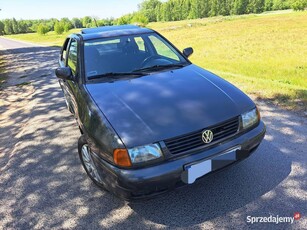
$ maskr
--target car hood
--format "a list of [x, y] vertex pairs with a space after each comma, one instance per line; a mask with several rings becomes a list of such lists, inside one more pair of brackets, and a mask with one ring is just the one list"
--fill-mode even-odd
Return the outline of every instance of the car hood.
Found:
[[253, 108], [255, 105], [245, 94], [228, 82], [201, 68], [191, 64], [183, 68], [152, 74], [139, 78], [109, 82], [87, 84], [86, 87], [95, 102], [111, 124], [123, 142], [128, 148], [156, 142], [205, 128], [224, 121], [239, 115]]

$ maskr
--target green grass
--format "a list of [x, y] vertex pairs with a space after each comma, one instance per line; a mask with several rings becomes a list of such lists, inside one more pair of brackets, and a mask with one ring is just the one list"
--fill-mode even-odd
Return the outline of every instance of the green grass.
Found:
[[[166, 37], [180, 49], [191, 46], [194, 48], [194, 53], [190, 58], [192, 62], [215, 73], [231, 82], [247, 93], [265, 99], [269, 99], [281, 105], [290, 109], [295, 109], [306, 110], [307, 104], [307, 12], [278, 11], [277, 12], [254, 15], [231, 16], [223, 17], [222, 16], [203, 19], [189, 20], [173, 22], [164, 22], [150, 23], [148, 27], [155, 29]], [[57, 35], [51, 32], [44, 36], [33, 34], [8, 36], [15, 39], [20, 39], [47, 45], [62, 45], [63, 41], [67, 34], [77, 31], [70, 31], [69, 33], [61, 35]]]
[[66, 37], [70, 34], [73, 33], [79, 32], [81, 30], [79, 29], [74, 29], [59, 35], [57, 34], [53, 31], [51, 31], [44, 35], [40, 35], [36, 33], [21, 34], [13, 35], [6, 35], [5, 37], [18, 40], [21, 40], [33, 43], [37, 43], [42, 45], [55, 46], [62, 46]]
[[220, 17], [172, 22], [166, 22], [152, 23], [147, 26], [158, 31], [175, 44], [181, 50], [186, 47], [193, 46], [194, 52], [190, 59], [194, 63], [217, 74], [231, 82], [247, 93], [252, 94], [260, 98], [273, 100], [275, 102], [290, 109], [301, 109], [306, 110], [307, 104], [307, 12], [294, 12], [284, 11], [279, 13], [269, 14], [251, 15]]

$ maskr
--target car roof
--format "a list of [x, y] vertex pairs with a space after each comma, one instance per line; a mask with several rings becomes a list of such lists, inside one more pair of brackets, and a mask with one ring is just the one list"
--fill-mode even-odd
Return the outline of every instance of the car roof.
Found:
[[132, 25], [121, 25], [119, 26], [104, 26], [100, 27], [83, 29], [80, 34], [83, 38], [83, 40], [87, 40], [99, 38], [111, 37], [127, 35], [132, 35], [146, 33], [153, 32], [153, 30], [147, 28], [143, 28], [138, 26]]

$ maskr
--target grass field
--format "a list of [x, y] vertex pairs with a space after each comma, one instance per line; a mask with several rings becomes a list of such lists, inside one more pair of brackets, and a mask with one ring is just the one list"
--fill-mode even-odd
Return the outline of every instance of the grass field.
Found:
[[6, 35], [5, 37], [18, 40], [26, 41], [43, 45], [54, 46], [62, 46], [66, 37], [70, 34], [73, 33], [79, 32], [81, 30], [79, 29], [73, 29], [68, 32], [66, 32], [60, 35], [57, 34], [53, 31], [51, 31], [44, 35], [39, 35], [36, 33], [19, 34], [15, 35]]
[[[221, 76], [234, 84], [247, 93], [265, 99], [269, 99], [284, 107], [291, 109], [307, 110], [307, 12], [296, 12], [282, 11], [267, 14], [220, 17], [172, 22], [165, 22], [151, 23], [147, 26], [154, 29], [162, 34], [182, 50], [182, 49], [191, 45], [194, 49], [194, 53], [191, 58], [192, 62]], [[64, 35], [59, 36], [51, 32], [49, 35], [41, 36], [34, 34], [9, 36], [12, 38], [52, 45], [61, 45], [63, 42]]]

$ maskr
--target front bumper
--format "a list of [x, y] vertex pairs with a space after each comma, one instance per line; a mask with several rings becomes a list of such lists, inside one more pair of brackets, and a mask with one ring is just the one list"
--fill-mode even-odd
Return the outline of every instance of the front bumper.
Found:
[[[195, 154], [185, 156], [178, 159], [173, 159], [154, 166], [138, 169], [121, 169], [114, 166], [94, 155], [93, 158], [101, 176], [104, 180], [104, 187], [118, 196], [128, 200], [146, 198], [163, 193], [173, 188], [185, 185], [184, 180], [186, 171], [184, 170], [185, 166], [195, 162], [202, 162], [207, 160], [211, 160], [217, 162], [212, 167], [212, 172], [221, 169], [247, 158], [249, 156], [255, 151], [264, 137], [266, 129], [264, 124], [261, 120], [257, 127], [235, 138], [220, 144], [214, 147]], [[240, 150], [235, 150], [235, 158], [231, 161], [217, 161], [221, 154], [230, 149], [236, 148], [240, 145]]]

